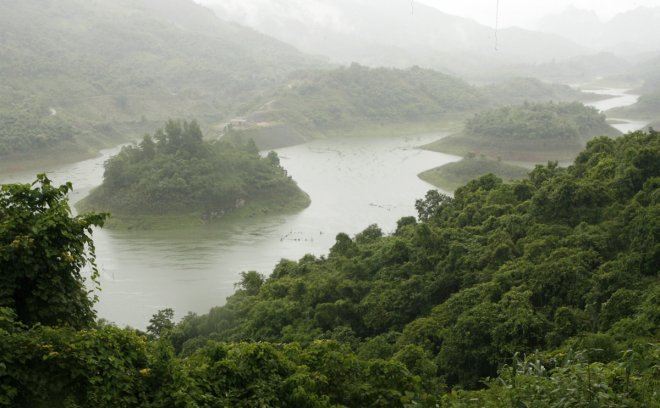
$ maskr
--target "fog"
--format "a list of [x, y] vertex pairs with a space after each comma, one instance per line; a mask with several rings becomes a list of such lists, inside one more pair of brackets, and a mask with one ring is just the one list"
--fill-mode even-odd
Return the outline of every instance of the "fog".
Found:
[[[405, 67], [415, 65], [437, 69], [476, 79], [490, 79], [504, 71], [535, 75], [539, 72], [520, 70], [519, 66], [561, 61], [579, 56], [607, 53], [613, 56], [629, 59], [645, 58], [660, 46], [660, 0], [624, 1], [476, 1], [464, 2], [433, 0], [415, 1], [390, 0], [386, 1], [352, 0], [259, 0], [237, 1], [199, 0], [223, 19], [244, 24], [295, 46], [304, 52], [328, 57], [331, 62], [342, 63], [358, 62], [372, 66], [386, 66]], [[491, 72], [484, 72], [482, 64], [488, 64]]]

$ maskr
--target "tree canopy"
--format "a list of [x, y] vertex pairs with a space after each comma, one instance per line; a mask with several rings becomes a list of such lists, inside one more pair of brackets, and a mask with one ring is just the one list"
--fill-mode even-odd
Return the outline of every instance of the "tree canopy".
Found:
[[[3, 185], [0, 189], [0, 275], [0, 307], [9, 307], [14, 311], [18, 320], [28, 325], [40, 324], [49, 325], [66, 325], [78, 328], [89, 326], [95, 320], [93, 285], [98, 285], [98, 273], [95, 263], [94, 245], [91, 236], [93, 226], [103, 226], [106, 214], [89, 214], [73, 217], [68, 204], [67, 194], [72, 187], [70, 183], [57, 187], [44, 175], [39, 175], [33, 185], [25, 184]], [[85, 267], [90, 267], [89, 279], [86, 278]]]
[[263, 212], [277, 211], [304, 208], [310, 201], [279, 164], [279, 159], [274, 152], [263, 158], [259, 155], [254, 143], [241, 144], [228, 141], [204, 142], [201, 130], [195, 121], [168, 121], [164, 128], [157, 131], [151, 136], [147, 134], [139, 144], [124, 147], [119, 154], [106, 161], [103, 184], [86, 199], [83, 205], [110, 211], [118, 217], [138, 214], [153, 215], [171, 215], [195, 213], [205, 219], [222, 216], [245, 206], [256, 206]]
[[[657, 406], [660, 324], [660, 133], [634, 132], [617, 139], [602, 137], [592, 140], [568, 169], [553, 163], [535, 168], [525, 179], [506, 184], [493, 175], [482, 176], [457, 189], [453, 198], [432, 190], [415, 204], [419, 215], [400, 219], [395, 232], [387, 236], [374, 224], [353, 237], [340, 233], [327, 256], [306, 255], [298, 261], [282, 260], [267, 279], [255, 272], [244, 272], [233, 297], [205, 315], [190, 314], [174, 325], [170, 308], [155, 314], [149, 329], [151, 339], [136, 330], [116, 328], [102, 323], [84, 330], [23, 322], [16, 316], [21, 309], [8, 302], [0, 310], [0, 406], [91, 406], [162, 407], [166, 406], [391, 407], [498, 407], [503, 406], [580, 407]], [[61, 197], [69, 187], [52, 188], [42, 176], [42, 189], [20, 186], [3, 186], [5, 201], [9, 192], [19, 193], [0, 208], [31, 228], [17, 232], [20, 238], [40, 229], [44, 204], [35, 212], [21, 210], [13, 203], [39, 201], [43, 189], [46, 196]], [[21, 238], [1, 247], [0, 261], [42, 271], [52, 263], [66, 269], [69, 258], [48, 251], [49, 257], [27, 258]], [[88, 239], [78, 223], [74, 229], [62, 228], [62, 237]], [[76, 297], [58, 296], [59, 300], [78, 304]], [[49, 202], [61, 210], [58, 199]]]

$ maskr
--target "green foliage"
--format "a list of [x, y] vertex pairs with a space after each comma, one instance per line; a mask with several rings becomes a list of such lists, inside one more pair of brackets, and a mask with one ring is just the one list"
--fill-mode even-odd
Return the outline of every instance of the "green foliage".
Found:
[[595, 108], [585, 106], [577, 102], [569, 103], [552, 103], [534, 104], [526, 103], [518, 107], [504, 107], [481, 112], [466, 122], [464, 131], [467, 135], [486, 138], [492, 141], [559, 140], [567, 141], [584, 140], [600, 134], [612, 134], [614, 130], [606, 124], [604, 114], [599, 113]]
[[153, 136], [146, 135], [141, 143], [123, 148], [120, 153], [106, 162], [103, 184], [86, 199], [83, 206], [108, 209], [121, 218], [138, 214], [155, 215], [195, 214], [208, 222], [244, 207], [256, 207], [262, 212], [296, 209], [307, 205], [309, 200], [271, 154], [265, 158], [260, 157], [253, 144], [242, 145], [225, 142], [203, 142], [201, 130], [196, 122], [169, 121], [164, 128], [157, 131]]
[[[297, 262], [283, 260], [254, 291], [239, 290], [224, 306], [212, 309], [207, 315], [193, 316], [175, 328], [173, 339], [177, 351], [187, 342], [206, 337], [224, 341], [240, 340], [313, 343], [316, 339], [337, 339], [365, 359], [396, 359], [423, 378], [423, 394], [441, 393], [442, 387], [480, 388], [485, 377], [495, 377], [514, 354], [572, 348], [581, 351], [590, 364], [612, 365], [623, 351], [657, 339], [660, 315], [656, 302], [660, 288], [658, 273], [660, 239], [658, 190], [660, 138], [657, 132], [637, 132], [617, 139], [599, 138], [590, 141], [573, 165], [564, 170], [555, 163], [536, 167], [526, 179], [506, 184], [492, 174], [481, 177], [456, 190], [452, 199], [433, 190], [416, 203], [419, 219], [402, 218], [394, 235], [384, 236], [374, 225], [353, 237], [340, 233], [327, 258], [308, 255]], [[652, 397], [623, 392], [619, 397], [643, 402]], [[558, 381], [578, 381], [574, 373]], [[586, 366], [571, 366], [570, 370], [586, 370]]]
[[465, 153], [474, 152], [495, 158], [500, 157], [507, 160], [528, 161], [561, 160], [572, 160], [584, 146], [586, 142], [594, 137], [603, 135], [612, 136], [619, 135], [618, 131], [607, 124], [605, 116], [594, 108], [585, 106], [578, 102], [564, 103], [527, 103], [517, 106], [508, 106], [482, 111], [466, 121], [463, 131], [459, 134], [435, 142], [427, 147], [433, 150]]
[[39, 323], [49, 325], [68, 325], [78, 328], [85, 327], [92, 323], [95, 316], [93, 305], [95, 300], [86, 284], [84, 269], [88, 264], [91, 268], [90, 280], [92, 284], [98, 285], [98, 271], [95, 264], [94, 246], [91, 236], [93, 226], [103, 226], [106, 214], [89, 214], [73, 217], [69, 208], [67, 196], [72, 187], [70, 183], [57, 187], [53, 186], [48, 178], [42, 173], [33, 184], [8, 184], [0, 187], [0, 273], [0, 307], [9, 307], [16, 313], [18, 320], [30, 326]]
[[480, 90], [489, 100], [493, 105], [515, 105], [527, 102], [572, 101], [577, 101], [585, 98], [585, 94], [578, 90], [574, 89], [567, 85], [550, 83], [545, 83], [538, 79], [529, 77], [521, 77], [495, 83], [481, 87]]
[[[437, 123], [459, 113], [472, 112], [485, 105], [485, 99], [478, 90], [461, 80], [436, 71], [415, 67], [405, 70], [382, 68], [368, 68], [355, 63], [348, 67], [343, 67], [332, 70], [307, 71], [292, 77], [283, 87], [259, 100], [247, 116], [248, 125], [258, 125], [248, 129], [236, 130], [267, 144], [260, 136], [270, 129], [271, 136], [282, 139], [327, 135], [343, 134], [371, 127], [407, 123]], [[285, 135], [279, 134], [286, 127]]]
[[156, 339], [166, 337], [169, 333], [174, 327], [174, 310], [170, 308], [166, 308], [158, 311], [157, 313], [152, 316], [147, 327], [147, 332], [151, 337]]
[[0, 112], [0, 157], [5, 157], [17, 153], [26, 153], [35, 150], [41, 150], [72, 143], [79, 132], [59, 118], [51, 115], [39, 115], [29, 112], [17, 112], [14, 114], [9, 114]]
[[499, 160], [494, 160], [474, 155], [468, 155], [461, 161], [447, 164], [424, 172], [418, 175], [421, 179], [443, 189], [452, 191], [473, 179], [490, 173], [506, 181], [521, 179], [525, 177], [529, 171], [522, 167], [504, 163]]
[[[170, 329], [172, 312], [165, 309], [154, 317], [150, 331], [162, 337], [152, 342], [132, 331], [107, 326], [77, 331], [69, 327], [27, 326], [17, 321], [13, 310], [0, 307], [0, 406], [87, 406], [168, 407], [172, 406], [385, 407], [509, 407], [659, 406], [660, 334], [660, 222], [660, 133], [632, 133], [616, 139], [600, 138], [590, 141], [572, 166], [562, 170], [554, 163], [536, 167], [526, 179], [507, 184], [493, 175], [482, 176], [457, 189], [452, 199], [433, 190], [416, 203], [419, 219], [403, 218], [393, 235], [384, 235], [375, 224], [353, 237], [340, 233], [328, 257], [305, 256], [298, 261], [282, 260], [267, 279], [255, 272], [243, 273], [236, 293], [224, 305], [199, 316], [191, 314]], [[186, 137], [171, 137], [173, 129], [155, 138], [153, 154], [169, 146], [180, 155], [191, 155], [200, 145]]]
[[534, 354], [522, 357], [516, 354], [511, 365], [503, 366], [498, 377], [485, 381], [489, 389], [474, 392], [456, 391], [444, 396], [441, 406], [454, 408], [465, 407], [499, 407], [503, 406], [556, 408], [565, 407], [660, 407], [660, 397], [658, 371], [660, 367], [660, 346], [656, 344], [645, 344], [622, 352], [614, 361], [605, 364], [591, 361], [583, 353], [570, 350], [553, 354]]

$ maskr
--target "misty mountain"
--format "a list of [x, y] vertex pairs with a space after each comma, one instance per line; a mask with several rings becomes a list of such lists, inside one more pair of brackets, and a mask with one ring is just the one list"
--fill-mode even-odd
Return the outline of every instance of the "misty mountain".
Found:
[[513, 28], [496, 31], [471, 20], [446, 14], [434, 8], [415, 2], [413, 8], [409, 2], [362, 0], [286, 0], [275, 2], [264, 0], [230, 0], [219, 2], [215, 0], [200, 0], [210, 7], [221, 17], [227, 20], [240, 22], [291, 44], [308, 53], [328, 55], [333, 61], [345, 63], [355, 61], [365, 65], [404, 67], [418, 65], [471, 76], [489, 76], [484, 66], [492, 68], [521, 63], [534, 64], [573, 57], [584, 52], [580, 46], [554, 35]]
[[560, 35], [595, 51], [607, 51], [626, 56], [655, 51], [660, 47], [660, 7], [656, 8], [641, 7], [618, 15], [606, 22], [601, 21], [597, 15], [591, 11], [582, 10], [572, 7], [559, 14], [547, 16], [539, 22], [539, 30]]
[[[29, 123], [22, 124], [21, 118], [55, 116], [82, 135], [77, 140], [89, 140], [100, 134], [126, 138], [170, 117], [197, 117], [204, 123], [218, 121], [238, 104], [251, 99], [263, 89], [278, 83], [294, 70], [315, 66], [319, 63], [288, 45], [247, 28], [220, 20], [209, 10], [188, 0], [32, 0], [0, 3], [0, 117], [12, 121], [14, 129], [27, 128]], [[18, 143], [7, 143], [10, 153], [25, 153], [33, 149], [58, 143], [43, 143], [29, 138]], [[50, 139], [47, 131], [40, 139]]]

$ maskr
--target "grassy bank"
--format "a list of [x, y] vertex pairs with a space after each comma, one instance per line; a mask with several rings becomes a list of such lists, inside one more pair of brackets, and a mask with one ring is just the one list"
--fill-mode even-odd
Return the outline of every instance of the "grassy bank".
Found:
[[445, 191], [453, 191], [471, 180], [486, 174], [492, 173], [506, 181], [525, 178], [529, 170], [523, 167], [481, 157], [467, 157], [458, 162], [451, 163], [423, 172], [418, 175], [419, 178]]
[[542, 163], [549, 161], [557, 161], [564, 162], [573, 160], [584, 145], [576, 141], [566, 141], [562, 143], [551, 141], [532, 140], [524, 141], [490, 141], [458, 133], [423, 146], [424, 149], [463, 156], [473, 153], [495, 159], [499, 158], [508, 161]]

